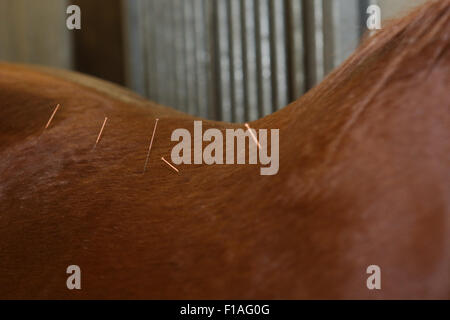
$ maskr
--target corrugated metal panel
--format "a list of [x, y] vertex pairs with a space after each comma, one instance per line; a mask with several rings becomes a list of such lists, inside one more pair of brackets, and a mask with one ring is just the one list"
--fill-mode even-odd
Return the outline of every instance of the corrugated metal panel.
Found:
[[323, 0], [304, 0], [304, 19], [305, 27], [308, 32], [305, 32], [306, 58], [305, 75], [306, 73], [306, 84], [308, 89], [312, 87], [316, 84], [321, 81], [324, 75], [325, 68], [324, 63], [324, 45], [323, 22]]
[[208, 117], [208, 112], [209, 98], [208, 93], [210, 89], [209, 86], [209, 75], [208, 73], [210, 68], [209, 45], [209, 30], [207, 27], [207, 10], [206, 3], [202, 0], [194, 0], [194, 9], [195, 31], [196, 64], [197, 72], [196, 70], [197, 93], [198, 98], [197, 115], [203, 117]]
[[21, 0], [0, 0], [0, 59], [6, 61], [39, 64], [63, 68], [71, 68], [73, 63], [71, 36], [71, 32], [66, 27], [66, 9], [68, 5], [67, 0], [51, 0], [43, 1]]
[[275, 0], [271, 0], [270, 5], [271, 29], [271, 40], [272, 48], [271, 53], [273, 58], [272, 69], [272, 81], [273, 103], [272, 111], [275, 111], [282, 108], [288, 104], [288, 97], [289, 93], [288, 88], [287, 51], [288, 47], [286, 42], [287, 38], [286, 27], [286, 12], [285, 1]]
[[360, 21], [358, 0], [335, 0], [331, 1], [324, 1], [323, 11], [324, 13], [324, 70], [325, 74], [331, 72], [335, 67], [339, 65], [355, 50], [359, 43], [360, 35]]
[[220, 102], [221, 98], [219, 87], [218, 78], [219, 70], [218, 65], [218, 39], [217, 34], [218, 30], [217, 15], [217, 3], [214, 1], [206, 1], [204, 8], [205, 20], [205, 28], [208, 30], [207, 35], [207, 45], [208, 53], [206, 58], [208, 59], [208, 98], [208, 111], [207, 109], [208, 118], [213, 119], [220, 119], [221, 110], [221, 106]]
[[[140, 50], [142, 54], [132, 53], [128, 56], [141, 61], [132, 63], [130, 69], [138, 80], [132, 81], [134, 87], [139, 88], [146, 84], [146, 95], [155, 101], [173, 106], [188, 113], [220, 120], [240, 122], [257, 119], [283, 107], [320, 81], [330, 71], [343, 61], [356, 46], [360, 36], [363, 17], [360, 3], [355, 0], [165, 0], [132, 0], [136, 5], [128, 5], [128, 10], [138, 10], [138, 14], [127, 14], [138, 21], [130, 21], [129, 31], [142, 28], [142, 44], [131, 36], [129, 50]], [[144, 76], [138, 65], [145, 67]]]
[[241, 16], [242, 14], [240, 0], [228, 0], [229, 12], [229, 27], [231, 59], [231, 64], [232, 94], [231, 94], [233, 114], [232, 115], [232, 121], [237, 122], [241, 122], [245, 121], [244, 81], [243, 56], [243, 37], [242, 39], [243, 32], [243, 28]]
[[270, 21], [270, 0], [261, 0], [256, 2], [257, 24], [257, 41], [259, 76], [259, 116], [262, 117], [272, 113], [272, 65], [271, 44]]
[[[167, 60], [165, 71], [164, 71], [167, 75], [166, 79], [167, 81], [163, 87], [163, 94], [166, 98], [165, 103], [167, 105], [172, 106], [176, 104], [176, 98], [175, 93], [177, 92], [176, 81], [176, 74], [175, 63], [176, 59], [175, 50], [164, 50], [164, 54]], [[162, 34], [162, 38], [163, 48], [174, 48], [175, 27], [173, 22], [174, 10], [174, 0], [165, 0], [165, 6], [162, 15], [163, 23]]]
[[157, 31], [157, 23], [155, 17], [156, 15], [154, 2], [142, 0], [142, 8], [139, 8], [143, 18], [144, 24], [144, 52], [145, 52], [143, 65], [145, 66], [147, 71], [146, 76], [147, 96], [156, 101], [161, 102], [163, 101], [158, 98], [158, 80], [159, 76], [157, 66], [157, 52], [156, 48], [158, 44]]
[[197, 114], [197, 106], [198, 102], [196, 74], [197, 70], [196, 65], [196, 58], [195, 35], [195, 16], [194, 11], [193, 0], [183, 0], [184, 8], [184, 34], [185, 50], [186, 76], [187, 94], [186, 98], [187, 106], [187, 112], [191, 114]]
[[241, 4], [243, 32], [243, 46], [244, 58], [243, 62], [244, 76], [245, 100], [245, 119], [252, 120], [259, 118], [258, 107], [258, 74], [256, 44], [256, 36], [255, 0], [242, 0]]
[[126, 79], [130, 88], [142, 95], [146, 94], [145, 69], [141, 66], [144, 61], [144, 56], [143, 45], [144, 41], [143, 33], [148, 28], [140, 28], [141, 18], [139, 9], [143, 0], [130, 0], [123, 3], [125, 24], [124, 25], [126, 37], [126, 45], [128, 48], [125, 53], [126, 63]]
[[181, 110], [186, 111], [185, 98], [187, 96], [185, 83], [186, 75], [186, 70], [184, 62], [185, 61], [184, 48], [184, 13], [182, 0], [171, 0], [173, 3], [173, 20], [172, 20], [174, 31], [172, 42], [172, 46], [174, 55], [174, 84], [175, 90], [172, 94], [174, 97], [175, 101], [172, 106], [177, 107]]
[[305, 63], [304, 31], [303, 14], [304, 14], [301, 0], [287, 0], [287, 28], [288, 42], [289, 50], [288, 48], [289, 66], [288, 70], [289, 76], [289, 82], [290, 88], [289, 93], [289, 97], [291, 101], [296, 99], [302, 95], [305, 91], [306, 86], [305, 67], [304, 63]]
[[218, 24], [217, 28], [218, 48], [217, 52], [218, 56], [218, 61], [216, 62], [219, 66], [218, 71], [218, 83], [221, 100], [220, 99], [221, 109], [221, 115], [220, 119], [224, 121], [232, 121], [232, 108], [231, 95], [232, 91], [231, 86], [232, 86], [231, 79], [230, 42], [229, 44], [230, 38], [228, 25], [229, 17], [229, 8], [226, 1], [217, 0], [217, 18]]

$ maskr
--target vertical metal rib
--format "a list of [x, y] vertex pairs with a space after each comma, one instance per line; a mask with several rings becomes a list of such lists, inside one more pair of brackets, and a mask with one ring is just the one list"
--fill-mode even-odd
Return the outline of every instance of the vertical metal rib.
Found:
[[305, 34], [306, 54], [306, 69], [307, 89], [311, 88], [321, 81], [324, 75], [324, 54], [323, 49], [324, 45], [323, 36], [323, 14], [322, 0], [304, 0], [304, 16], [306, 30]]
[[153, 0], [154, 4], [153, 11], [153, 27], [156, 34], [156, 38], [153, 44], [152, 50], [155, 52], [155, 60], [157, 83], [156, 89], [157, 91], [156, 96], [157, 101], [162, 104], [166, 104], [166, 98], [164, 94], [165, 86], [166, 84], [164, 80], [165, 73], [165, 69], [167, 62], [167, 58], [164, 51], [164, 44], [163, 40], [165, 36], [163, 26], [163, 13], [165, 1]]
[[8, 61], [11, 59], [11, 53], [12, 47], [11, 40], [14, 36], [10, 30], [5, 26], [9, 24], [8, 17], [11, 13], [9, 2], [10, 1], [0, 0], [0, 59]]
[[187, 112], [187, 78], [186, 57], [185, 34], [184, 6], [184, 0], [174, 0], [174, 11], [175, 27], [176, 31], [174, 48], [176, 57], [175, 67], [176, 69], [176, 85], [177, 89], [176, 98], [177, 96], [176, 104], [176, 108], [182, 111]]
[[142, 38], [141, 34], [144, 29], [140, 27], [141, 20], [139, 16], [139, 10], [140, 0], [131, 0], [129, 1], [124, 1], [123, 4], [124, 12], [123, 12], [125, 36], [126, 83], [130, 88], [142, 95], [145, 95], [144, 70], [142, 67], [143, 63]]
[[[140, 33], [141, 50], [142, 54], [141, 66], [143, 74], [143, 78], [142, 79], [144, 88], [145, 96], [151, 97], [149, 89], [150, 87], [150, 74], [151, 68], [149, 64], [148, 52], [150, 43], [149, 39], [149, 35], [150, 25], [149, 16], [147, 12], [148, 5], [148, 1], [142, 0], [137, 0], [137, 9], [138, 24], [137, 22], [138, 27], [142, 29]], [[131, 32], [135, 32], [132, 29]]]
[[155, 59], [157, 83], [157, 91], [156, 95], [159, 102], [164, 105], [166, 104], [165, 87], [164, 77], [165, 75], [165, 70], [167, 62], [167, 57], [164, 51], [164, 44], [163, 40], [165, 35], [164, 34], [163, 24], [164, 12], [165, 1], [152, 0], [154, 1], [154, 8], [153, 19], [154, 23], [153, 27], [155, 30], [156, 38], [152, 45], [152, 49], [155, 53]]
[[271, 53], [273, 61], [272, 65], [273, 107], [273, 111], [279, 110], [288, 103], [288, 86], [287, 82], [288, 78], [287, 69], [287, 54], [286, 31], [285, 1], [271, 0], [270, 5], [271, 14], [270, 15], [271, 22], [272, 46]]
[[174, 31], [172, 46], [174, 53], [175, 60], [174, 61], [174, 74], [175, 82], [174, 103], [174, 107], [180, 110], [184, 110], [184, 98], [185, 96], [184, 91], [185, 87], [184, 82], [184, 72], [183, 61], [184, 57], [183, 52], [183, 36], [182, 29], [183, 31], [182, 20], [182, 7], [181, 0], [173, 0], [173, 9], [172, 20]]
[[165, 79], [167, 82], [165, 86], [164, 94], [166, 97], [166, 105], [170, 106], [175, 107], [176, 99], [175, 91], [176, 93], [175, 62], [176, 58], [175, 55], [175, 51], [173, 48], [173, 39], [175, 35], [175, 31], [173, 22], [174, 6], [174, 0], [165, 0], [165, 5], [163, 13], [163, 24], [159, 27], [161, 27], [164, 33], [163, 43], [164, 51], [166, 58], [165, 62], [166, 68], [166, 74]]
[[271, 70], [271, 61], [270, 38], [269, 4], [269, 0], [261, 0], [256, 2], [256, 16], [258, 51], [258, 65], [259, 103], [260, 112], [259, 116], [265, 116], [272, 113], [272, 86], [271, 79], [272, 75]]
[[360, 28], [359, 23], [358, 0], [336, 0], [334, 1], [324, 1], [324, 47], [325, 59], [324, 63], [325, 69], [325, 74], [330, 72], [344, 61], [356, 48], [359, 42], [359, 38]]
[[218, 54], [219, 50], [218, 35], [217, 3], [215, 0], [207, 0], [204, 7], [204, 12], [206, 19], [206, 24], [208, 31], [207, 35], [208, 39], [209, 60], [208, 81], [209, 85], [208, 98], [208, 118], [217, 120], [220, 119], [221, 111], [220, 73]]
[[242, 39], [243, 41], [242, 30], [242, 24], [240, 0], [230, 0], [229, 3], [230, 36], [231, 52], [231, 77], [233, 85], [232, 95], [233, 115], [233, 121], [244, 122], [245, 117], [244, 92], [244, 81], [243, 60]]
[[195, 115], [197, 108], [197, 96], [196, 65], [195, 52], [196, 54], [195, 45], [195, 32], [194, 11], [193, 0], [183, 0], [184, 6], [184, 22], [185, 36], [184, 40], [185, 44], [185, 58], [184, 58], [186, 65], [186, 80], [187, 94], [186, 98], [187, 102], [187, 111], [191, 114]]
[[340, 0], [340, 6], [335, 5], [336, 11], [339, 10], [339, 20], [336, 22], [340, 25], [338, 29], [339, 33], [335, 42], [335, 49], [336, 53], [335, 60], [335, 67], [339, 66], [343, 61], [347, 59], [350, 55], [358, 46], [360, 38], [360, 33], [358, 0]]
[[288, 0], [286, 12], [288, 24], [287, 32], [288, 36], [289, 78], [289, 97], [290, 101], [293, 101], [300, 97], [305, 91], [305, 66], [304, 29], [303, 11], [302, 0]]
[[324, 73], [326, 74], [333, 70], [335, 66], [336, 46], [339, 39], [337, 38], [339, 35], [339, 16], [340, 12], [337, 6], [340, 5], [340, 0], [336, 0], [332, 1], [325, 1], [323, 4], [323, 21], [324, 57]]
[[194, 0], [195, 32], [195, 36], [196, 44], [195, 42], [196, 54], [196, 66], [197, 70], [196, 74], [198, 103], [197, 115], [203, 117], [207, 117], [208, 99], [208, 92], [209, 88], [208, 83], [208, 70], [209, 66], [208, 43], [208, 38], [207, 33], [205, 11], [204, 7], [206, 4], [204, 0]]
[[241, 0], [242, 23], [243, 29], [243, 54], [244, 58], [243, 61], [244, 77], [245, 99], [245, 121], [251, 121], [258, 119], [258, 89], [257, 82], [258, 78], [257, 69], [255, 27], [255, 0]]
[[158, 73], [158, 91], [159, 101], [165, 105], [171, 105], [171, 78], [170, 71], [171, 67], [170, 54], [171, 48], [167, 44], [169, 43], [170, 33], [167, 23], [167, 14], [169, 11], [169, 1], [160, 1], [156, 0], [157, 6], [156, 18], [157, 24], [156, 29], [157, 27], [158, 40], [155, 44], [157, 55], [157, 61], [156, 61]]
[[218, 0], [217, 4], [218, 26], [218, 41], [219, 69], [221, 100], [221, 120], [226, 121], [232, 121], [231, 87], [230, 70], [230, 50], [228, 28], [228, 11], [227, 2], [225, 1]]
[[146, 22], [146, 37], [145, 41], [146, 47], [146, 55], [145, 59], [147, 60], [147, 80], [148, 90], [147, 88], [148, 96], [153, 100], [159, 102], [158, 91], [158, 84], [157, 51], [156, 44], [158, 40], [157, 36], [156, 5], [155, 0], [150, 0], [146, 1], [143, 1], [144, 10], [143, 14], [145, 18]]

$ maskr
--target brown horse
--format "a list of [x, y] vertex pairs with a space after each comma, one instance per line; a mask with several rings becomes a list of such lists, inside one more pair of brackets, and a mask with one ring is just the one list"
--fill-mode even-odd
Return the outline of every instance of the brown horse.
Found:
[[[322, 298], [450, 298], [450, 0], [431, 2], [367, 39], [358, 51], [314, 89], [281, 111], [249, 124], [253, 128], [280, 129], [278, 175], [261, 176], [256, 165], [178, 165], [178, 174], [160, 159], [169, 159], [172, 148], [171, 133], [177, 128], [193, 129], [194, 118], [147, 101], [117, 86], [74, 73], [7, 64], [0, 64], [0, 298], [165, 298], [286, 299]], [[81, 269], [81, 290], [67, 290], [68, 265], [78, 265]], [[366, 284], [370, 264], [381, 267], [381, 289], [369, 290]], [[143, 168], [156, 117], [160, 118], [145, 174]], [[203, 128], [243, 128], [242, 125], [204, 121]], [[93, 148], [105, 116], [108, 120], [97, 147]], [[48, 128], [44, 128], [56, 104], [60, 106]]]

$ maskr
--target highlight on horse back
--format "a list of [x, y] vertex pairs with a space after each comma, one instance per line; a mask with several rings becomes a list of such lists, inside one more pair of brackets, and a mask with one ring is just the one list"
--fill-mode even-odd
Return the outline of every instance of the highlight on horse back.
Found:
[[169, 318], [288, 318], [280, 313], [300, 309], [300, 300], [450, 300], [450, 1], [264, 0], [92, 0], [60, 1], [0, 0], [0, 300], [54, 300], [143, 299]]

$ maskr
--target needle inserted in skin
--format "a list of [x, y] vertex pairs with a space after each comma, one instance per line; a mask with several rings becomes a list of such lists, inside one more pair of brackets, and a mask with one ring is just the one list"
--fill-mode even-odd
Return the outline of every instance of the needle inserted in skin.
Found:
[[256, 144], [257, 144], [258, 148], [261, 149], [261, 146], [253, 132], [250, 127], [248, 123], [245, 123], [245, 127], [247, 128]]
[[174, 170], [178, 173], [179, 173], [179, 170], [176, 168], [166, 160], [163, 158], [165, 157], [161, 157], [162, 162], [163, 161]]
[[108, 119], [109, 118], [105, 117], [104, 121], [98, 136], [95, 144], [94, 149], [95, 149], [101, 138], [102, 133], [105, 127], [106, 123]]
[[156, 119], [155, 122], [154, 128], [152, 136], [148, 150], [148, 152], [146, 160], [144, 167], [144, 173], [146, 172], [146, 168], [149, 160], [150, 153], [152, 146], [156, 130], [159, 119]]
[[60, 106], [60, 104], [58, 104], [54, 110], [52, 114], [45, 127], [46, 130], [50, 125], [54, 117]]

